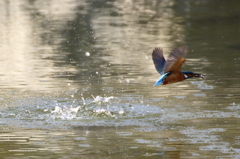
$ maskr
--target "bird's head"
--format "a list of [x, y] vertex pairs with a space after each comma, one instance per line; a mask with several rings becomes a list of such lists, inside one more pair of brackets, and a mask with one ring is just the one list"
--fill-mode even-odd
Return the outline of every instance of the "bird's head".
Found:
[[182, 71], [182, 72], [184, 75], [185, 79], [187, 79], [193, 77], [202, 77], [200, 78], [204, 79], [204, 75], [196, 73], [195, 73], [188, 71]]

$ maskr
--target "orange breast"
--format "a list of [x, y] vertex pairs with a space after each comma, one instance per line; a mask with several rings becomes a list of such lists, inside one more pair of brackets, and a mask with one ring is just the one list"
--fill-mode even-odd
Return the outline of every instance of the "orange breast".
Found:
[[177, 73], [173, 74], [174, 73], [171, 74], [165, 78], [164, 84], [174, 83], [177, 82], [185, 80], [184, 75], [181, 73], [179, 73], [175, 74]]

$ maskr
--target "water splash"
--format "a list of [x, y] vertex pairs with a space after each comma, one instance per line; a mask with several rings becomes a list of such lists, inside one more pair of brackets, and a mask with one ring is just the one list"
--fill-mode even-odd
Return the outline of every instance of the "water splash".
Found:
[[94, 97], [92, 94], [93, 100], [94, 98], [93, 102], [96, 103], [109, 103], [111, 99], [115, 99], [114, 98], [113, 96], [108, 97], [104, 97], [98, 96]]
[[110, 111], [103, 109], [98, 109], [93, 112], [97, 114], [95, 115], [104, 115], [112, 117], [117, 117], [110, 112]]
[[80, 107], [80, 106], [74, 108], [72, 107], [68, 107], [62, 108], [58, 106], [55, 106], [55, 108], [52, 112], [51, 110], [52, 116], [53, 119], [57, 118], [70, 120], [76, 118], [77, 112], [79, 111]]

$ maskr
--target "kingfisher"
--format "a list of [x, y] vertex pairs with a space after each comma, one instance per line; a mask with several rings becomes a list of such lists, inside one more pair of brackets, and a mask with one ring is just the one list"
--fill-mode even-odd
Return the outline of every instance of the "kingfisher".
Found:
[[165, 59], [163, 55], [163, 49], [158, 47], [153, 50], [152, 55], [153, 62], [155, 66], [156, 69], [161, 76], [154, 85], [154, 86], [159, 85], [164, 85], [182, 81], [189, 78], [196, 77], [200, 77], [204, 80], [204, 76], [202, 74], [194, 73], [190, 71], [181, 71], [181, 67], [182, 65], [185, 61], [185, 57], [187, 53], [188, 49], [186, 46], [180, 46], [182, 47], [175, 48], [169, 55], [167, 61]]

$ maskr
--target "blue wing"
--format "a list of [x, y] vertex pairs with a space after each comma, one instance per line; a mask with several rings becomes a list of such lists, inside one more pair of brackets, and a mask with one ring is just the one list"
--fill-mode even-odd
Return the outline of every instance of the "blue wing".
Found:
[[152, 53], [152, 56], [153, 62], [157, 71], [162, 75], [165, 73], [163, 72], [166, 61], [163, 55], [163, 50], [160, 48], [155, 48]]
[[168, 72], [166, 73], [159, 78], [153, 86], [160, 85], [164, 82], [165, 78], [169, 75], [170, 72]]

